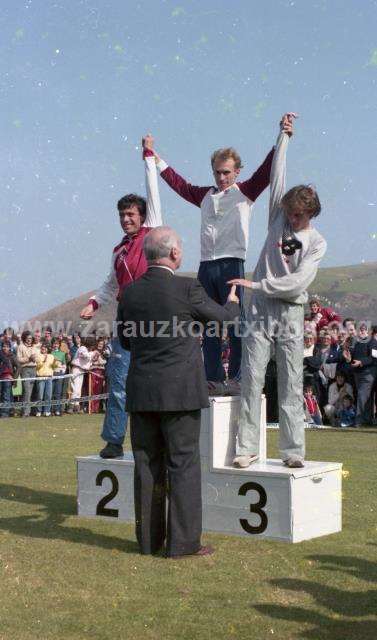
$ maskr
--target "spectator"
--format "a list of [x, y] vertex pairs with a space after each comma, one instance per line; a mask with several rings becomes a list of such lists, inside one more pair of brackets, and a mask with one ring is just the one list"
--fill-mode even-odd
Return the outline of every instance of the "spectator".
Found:
[[357, 336], [356, 323], [354, 319], [352, 318], [345, 318], [343, 322], [343, 326], [347, 333], [349, 339], [348, 341], [350, 349], [351, 347], [352, 349], [357, 341]]
[[52, 329], [50, 326], [46, 326], [48, 327], [45, 327], [44, 332], [43, 342], [47, 345], [48, 348], [51, 348], [52, 334]]
[[32, 344], [37, 351], [39, 355], [41, 351], [42, 342], [41, 338], [41, 334], [39, 330], [35, 330], [33, 337]]
[[[10, 342], [4, 340], [0, 354], [0, 403], [10, 403], [11, 401], [13, 379], [17, 377], [18, 367], [17, 361], [15, 356], [12, 352]], [[0, 418], [10, 417], [10, 408], [0, 408]]]
[[372, 392], [377, 375], [377, 341], [375, 337], [369, 337], [368, 328], [364, 322], [359, 325], [358, 339], [353, 348], [343, 350], [343, 358], [349, 363], [354, 375], [357, 392], [357, 402], [355, 426], [360, 426], [369, 425], [373, 423], [372, 410]]
[[87, 347], [81, 344], [81, 338], [79, 335], [75, 335], [74, 340], [74, 344], [70, 351], [74, 353], [71, 364], [71, 373], [73, 376], [71, 380], [71, 398], [73, 398], [72, 407], [74, 412], [80, 412], [80, 404], [79, 400], [81, 397], [82, 388], [84, 377], [84, 373], [89, 370], [91, 362], [91, 357]]
[[60, 401], [62, 397], [64, 378], [67, 368], [67, 351], [63, 350], [63, 340], [53, 339], [52, 342], [52, 349], [51, 354], [54, 358], [53, 387], [53, 400], [58, 403], [54, 406], [54, 414], [57, 416], [61, 416], [62, 406]]
[[318, 399], [321, 409], [327, 404], [328, 384], [335, 378], [337, 363], [340, 361], [341, 353], [339, 346], [332, 344], [330, 332], [322, 330], [319, 337], [319, 341], [314, 350], [314, 355], [320, 358], [321, 366], [320, 364], [319, 377], [320, 383]]
[[311, 312], [311, 319], [316, 325], [317, 332], [326, 327], [331, 323], [335, 322], [340, 324], [341, 318], [334, 310], [329, 307], [322, 307], [318, 298], [312, 298], [309, 303]]
[[328, 395], [328, 404], [325, 405], [324, 410], [326, 416], [329, 420], [332, 426], [337, 426], [341, 410], [343, 406], [342, 400], [346, 395], [350, 396], [353, 402], [353, 393], [352, 386], [346, 382], [346, 378], [344, 372], [338, 371], [334, 382], [329, 386]]
[[304, 334], [304, 349], [303, 374], [304, 384], [312, 384], [316, 397], [319, 398], [321, 389], [320, 390], [321, 384], [319, 373], [322, 363], [321, 358], [317, 350], [315, 353], [315, 334], [311, 331], [306, 331]]
[[353, 397], [347, 394], [342, 398], [342, 407], [339, 414], [339, 419], [340, 427], [355, 427], [355, 420], [356, 412], [355, 408], [353, 404]]
[[[22, 403], [30, 403], [32, 393], [34, 386], [34, 380], [29, 378], [35, 378], [36, 370], [36, 360], [38, 355], [38, 351], [32, 344], [32, 334], [28, 331], [24, 331], [21, 335], [21, 341], [17, 348], [17, 359], [20, 369], [21, 377], [23, 380], [23, 386]], [[22, 412], [23, 417], [30, 417], [30, 406], [24, 406]]]
[[322, 425], [322, 419], [321, 414], [317, 400], [314, 394], [312, 385], [306, 384], [304, 388], [304, 408], [306, 417], [308, 424], [314, 424], [318, 426]]
[[36, 417], [40, 417], [42, 413], [46, 418], [51, 415], [52, 383], [54, 371], [54, 365], [55, 361], [54, 357], [48, 350], [47, 344], [42, 341], [39, 355], [37, 356], [36, 363], [36, 373], [38, 378], [44, 378], [37, 381], [38, 389], [38, 401], [44, 401], [44, 405], [39, 405], [36, 413]]
[[[99, 395], [104, 392], [105, 374], [105, 368], [107, 361], [104, 352], [105, 343], [103, 339], [99, 338], [97, 341], [95, 350], [91, 354], [91, 363], [90, 372], [91, 384], [89, 388], [89, 395]], [[101, 402], [100, 400], [94, 400], [90, 402], [90, 413], [99, 413]]]

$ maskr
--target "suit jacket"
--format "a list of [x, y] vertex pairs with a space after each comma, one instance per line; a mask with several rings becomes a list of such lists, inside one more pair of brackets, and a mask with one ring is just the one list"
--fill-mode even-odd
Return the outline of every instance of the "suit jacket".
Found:
[[131, 350], [131, 358], [126, 387], [127, 398], [126, 409], [130, 412], [153, 411], [191, 411], [209, 406], [207, 386], [200, 344], [201, 327], [197, 323], [232, 321], [239, 313], [239, 307], [234, 301], [221, 306], [209, 298], [197, 279], [175, 276], [166, 268], [150, 267], [146, 274], [125, 289], [118, 307], [118, 335], [123, 348]]

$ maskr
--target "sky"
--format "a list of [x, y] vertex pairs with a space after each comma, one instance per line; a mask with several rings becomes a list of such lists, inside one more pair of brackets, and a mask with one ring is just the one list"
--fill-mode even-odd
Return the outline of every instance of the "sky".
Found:
[[[0, 324], [4, 325], [27, 318], [99, 286], [108, 272], [112, 250], [122, 237], [116, 206], [117, 200], [127, 192], [145, 193], [139, 140], [146, 131], [154, 133], [156, 149], [164, 159], [194, 184], [213, 185], [209, 157], [215, 147], [235, 146], [243, 160], [242, 180], [255, 170], [275, 142], [281, 115], [287, 110], [300, 113], [288, 153], [287, 187], [307, 181], [317, 186], [323, 210], [315, 225], [328, 241], [328, 250], [322, 266], [335, 266], [377, 260], [377, 30], [377, 0], [181, 0], [62, 0], [2, 0], [0, 14], [1, 187], [0, 192]], [[177, 230], [184, 240], [183, 270], [196, 271], [200, 259], [200, 210], [181, 199], [160, 181], [164, 222]], [[265, 238], [268, 193], [264, 193], [253, 207], [246, 270], [253, 269]]]

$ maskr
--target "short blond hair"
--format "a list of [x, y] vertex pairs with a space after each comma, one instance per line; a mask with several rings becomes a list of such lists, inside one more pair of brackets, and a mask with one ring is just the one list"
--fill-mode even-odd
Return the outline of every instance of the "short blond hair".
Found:
[[233, 159], [235, 164], [235, 169], [241, 169], [242, 167], [241, 158], [237, 151], [232, 147], [227, 148], [220, 148], [214, 151], [211, 157], [211, 163], [212, 169], [214, 169], [214, 165], [217, 160], [224, 161], [229, 159]]

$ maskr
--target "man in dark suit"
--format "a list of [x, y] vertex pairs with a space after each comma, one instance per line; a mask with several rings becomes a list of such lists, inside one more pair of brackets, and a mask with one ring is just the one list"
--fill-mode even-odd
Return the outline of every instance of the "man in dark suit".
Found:
[[[156, 553], [163, 545], [166, 536], [166, 553], [169, 558], [191, 555], [206, 555], [213, 552], [211, 547], [201, 547], [202, 515], [199, 441], [201, 409], [209, 406], [207, 386], [200, 346], [200, 335], [205, 324], [211, 321], [211, 330], [221, 331], [221, 322], [233, 320], [239, 314], [239, 302], [233, 286], [224, 308], [210, 299], [196, 279], [173, 276], [181, 264], [182, 252], [181, 240], [173, 230], [167, 227], [159, 227], [149, 232], [144, 241], [144, 251], [149, 265], [146, 274], [125, 289], [118, 307], [118, 333], [122, 346], [131, 350], [131, 361], [126, 385], [127, 397], [126, 409], [131, 414], [131, 439], [135, 462], [135, 506], [136, 536], [143, 554]], [[166, 524], [166, 480], [168, 480], [169, 504]]]

